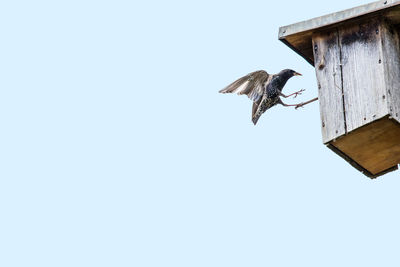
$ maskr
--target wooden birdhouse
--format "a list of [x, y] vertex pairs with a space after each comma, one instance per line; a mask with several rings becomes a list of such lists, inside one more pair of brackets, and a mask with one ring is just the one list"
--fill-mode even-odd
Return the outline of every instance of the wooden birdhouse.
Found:
[[389, 0], [376, 2], [279, 28], [279, 39], [300, 55], [315, 67], [318, 89], [323, 143], [367, 176], [374, 178], [390, 171], [395, 170], [400, 162], [400, 45], [399, 41], [400, 29], [400, 0]]

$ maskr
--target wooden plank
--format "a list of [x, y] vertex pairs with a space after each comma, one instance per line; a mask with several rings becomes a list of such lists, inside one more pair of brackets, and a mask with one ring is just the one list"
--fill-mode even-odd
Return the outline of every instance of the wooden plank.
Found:
[[368, 15], [393, 8], [400, 5], [400, 0], [381, 0], [352, 8], [329, 14], [311, 19], [289, 25], [280, 27], [279, 32], [278, 38], [281, 39], [287, 36], [322, 28], [325, 27], [336, 24], [366, 15]]
[[396, 170], [398, 169], [398, 166], [396, 165], [379, 173], [373, 174], [369, 171], [363, 167], [347, 155], [333, 145], [332, 144], [328, 144], [327, 147], [333, 151], [335, 153], [341, 157], [346, 161], [352, 166], [361, 172], [368, 177], [372, 179], [376, 178], [380, 176]]
[[[308, 62], [312, 65], [314, 66], [314, 60], [312, 44], [312, 32], [308, 32], [307, 34], [301, 35], [295, 35], [287, 37], [287, 39], [281, 40], [284, 43], [301, 56]], [[304, 42], [304, 40], [309, 40], [309, 42]], [[301, 51], [301, 53], [299, 52], [297, 51]]]
[[384, 75], [386, 90], [386, 96], [390, 115], [400, 123], [400, 48], [399, 35], [398, 31], [388, 24], [384, 22], [381, 26], [382, 46], [382, 51], [383, 57], [382, 62], [384, 69]]
[[351, 131], [380, 118], [388, 114], [384, 73], [382, 61], [381, 22], [377, 20], [371, 20], [367, 22], [339, 28], [339, 41], [341, 50], [342, 76], [343, 82], [345, 121], [346, 119], [347, 133]]
[[319, 102], [320, 106], [321, 127], [323, 143], [327, 143], [340, 136], [346, 134], [343, 104], [340, 58], [340, 52], [338, 42], [338, 35], [337, 30], [327, 32], [314, 34], [312, 39], [315, 62], [315, 67], [318, 85]]
[[370, 124], [366, 125], [331, 143], [334, 146], [358, 164], [370, 172], [371, 174], [376, 175], [389, 169], [396, 168], [400, 161], [400, 124], [387, 116]]
[[358, 20], [367, 20], [376, 17], [384, 17], [391, 21], [391, 24], [400, 24], [400, 0], [388, 0], [386, 1], [382, 0], [375, 2], [338, 12], [308, 20], [285, 26], [279, 27], [278, 39], [283, 42], [313, 65], [314, 60], [313, 55], [309, 49], [312, 44], [312, 33], [320, 31], [335, 28], [350, 22], [355, 22]]

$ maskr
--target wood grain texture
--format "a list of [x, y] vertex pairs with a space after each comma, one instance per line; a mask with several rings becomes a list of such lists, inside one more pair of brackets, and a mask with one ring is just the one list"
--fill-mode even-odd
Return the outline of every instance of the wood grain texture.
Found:
[[366, 21], [376, 17], [386, 18], [394, 25], [400, 23], [400, 0], [392, 0], [384, 1], [382, 0], [361, 6], [308, 20], [285, 26], [280, 27], [278, 35], [278, 39], [282, 41], [311, 64], [314, 65], [314, 58], [311, 47], [312, 43], [312, 35], [313, 33], [337, 28], [350, 23], [357, 23], [360, 21]]
[[382, 49], [380, 23], [378, 20], [371, 20], [361, 24], [339, 28], [339, 35], [342, 60], [342, 70], [344, 101], [347, 131], [350, 132], [360, 127], [384, 116], [388, 114], [384, 73], [382, 61]]
[[312, 32], [305, 32], [307, 33], [293, 35], [289, 36], [284, 39], [281, 39], [282, 43], [283, 42], [293, 50], [301, 56], [308, 62], [312, 65], [314, 65], [314, 60], [312, 44]]
[[334, 146], [350, 158], [374, 175], [396, 167], [400, 162], [400, 124], [387, 116], [370, 124], [366, 125], [331, 143]]
[[390, 115], [396, 120], [400, 123], [400, 47], [399, 36], [398, 31], [393, 28], [387, 22], [383, 22], [381, 26], [382, 48], [382, 53], [383, 57], [382, 62], [384, 69], [384, 77], [386, 89], [386, 93], [387, 103]]
[[338, 42], [338, 36], [337, 29], [329, 32], [314, 34], [313, 37], [313, 47], [315, 62], [315, 67], [318, 85], [319, 90], [318, 90], [320, 109], [321, 123], [321, 127], [323, 143], [327, 143], [340, 136], [345, 134], [345, 125], [343, 105], [342, 88], [340, 61], [340, 52]]
[[393, 17], [391, 13], [399, 10], [400, 4], [400, 0], [382, 0], [355, 7], [337, 12], [326, 15], [303, 21], [286, 26], [280, 27], [278, 35], [279, 38], [283, 38], [287, 36], [311, 31], [320, 30], [325, 27], [341, 23], [346, 22], [359, 18], [368, 19], [368, 16], [377, 16], [384, 14]]
[[379, 173], [373, 174], [347, 155], [333, 145], [331, 144], [329, 144], [326, 146], [339, 156], [343, 158], [346, 161], [352, 166], [356, 169], [358, 170], [368, 177], [372, 179], [374, 179], [378, 177], [386, 174], [390, 172], [394, 171], [398, 169], [398, 166], [396, 165]]

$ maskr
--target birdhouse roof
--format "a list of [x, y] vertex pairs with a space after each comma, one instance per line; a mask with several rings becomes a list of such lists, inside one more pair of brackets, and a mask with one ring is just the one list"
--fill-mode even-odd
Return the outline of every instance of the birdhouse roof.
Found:
[[293, 24], [286, 26], [280, 27], [279, 32], [279, 39], [304, 58], [311, 64], [314, 65], [314, 59], [312, 47], [312, 33], [339, 26], [348, 23], [354, 22], [358, 20], [364, 20], [376, 16], [383, 16], [392, 22], [391, 24], [400, 24], [400, 0], [382, 0], [345, 10]]

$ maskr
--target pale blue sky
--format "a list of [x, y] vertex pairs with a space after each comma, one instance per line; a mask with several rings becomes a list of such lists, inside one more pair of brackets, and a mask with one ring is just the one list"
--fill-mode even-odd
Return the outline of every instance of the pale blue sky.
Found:
[[305, 87], [307, 91], [297, 100], [286, 100], [290, 103], [309, 99], [317, 95], [315, 74], [311, 66], [277, 39], [278, 27], [366, 3], [362, 1], [264, 1], [257, 1], [64, 1], [3, 1], [0, 5], [1, 44], [0, 73], [0, 121], [2, 126], [0, 148], [0, 266], [174, 266], [308, 266], [400, 266], [399, 172], [393, 172], [375, 180], [368, 179], [324, 146], [321, 140], [318, 102], [297, 111], [279, 106], [268, 111], [254, 128], [250, 120], [251, 102], [245, 97], [217, 94], [218, 90], [242, 75], [261, 68], [273, 74], [285, 68], [292, 68], [305, 76], [289, 80], [285, 94]]

